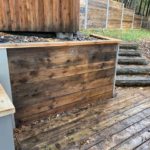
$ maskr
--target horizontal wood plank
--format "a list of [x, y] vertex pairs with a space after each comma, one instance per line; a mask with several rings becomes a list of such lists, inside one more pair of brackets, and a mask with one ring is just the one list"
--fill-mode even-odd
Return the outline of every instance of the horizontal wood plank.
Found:
[[113, 95], [113, 89], [115, 70], [116, 59], [117, 45], [100, 45], [102, 44], [96, 45], [84, 46], [84, 44], [79, 46], [56, 47], [54, 46], [50, 47], [28, 48], [19, 48], [7, 49], [11, 82], [12, 88], [13, 100], [17, 110], [16, 119], [18, 121], [27, 120], [32, 120], [33, 118], [44, 117], [48, 114], [64, 111], [69, 108], [71, 108], [75, 105], [81, 104], [87, 101], [92, 101], [101, 100], [107, 98], [111, 98]]

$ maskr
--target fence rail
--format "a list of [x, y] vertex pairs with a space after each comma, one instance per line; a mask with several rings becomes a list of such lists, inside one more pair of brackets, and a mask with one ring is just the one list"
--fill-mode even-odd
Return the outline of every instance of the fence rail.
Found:
[[124, 4], [111, 0], [80, 0], [80, 28], [122, 28], [135, 28], [137, 29], [142, 27], [144, 22], [144, 27], [150, 27], [146, 24], [148, 24], [148, 19], [143, 17], [139, 15], [136, 15], [134, 10], [128, 9], [124, 7]]

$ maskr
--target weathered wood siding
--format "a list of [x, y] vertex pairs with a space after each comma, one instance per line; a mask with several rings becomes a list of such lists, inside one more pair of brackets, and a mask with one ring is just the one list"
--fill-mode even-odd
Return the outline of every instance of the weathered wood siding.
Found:
[[109, 45], [100, 45], [92, 46], [94, 45], [82, 46], [54, 47], [32, 48], [26, 48], [8, 49], [8, 56], [13, 97], [14, 104], [16, 108], [16, 119], [21, 121], [24, 120], [28, 120], [45, 116], [51, 113], [55, 113], [61, 111], [63, 111], [73, 106], [88, 102], [91, 102], [95, 100], [102, 99], [111, 98], [113, 95], [113, 86], [115, 70], [116, 50], [116, 44], [111, 44]]
[[150, 29], [150, 17], [143, 17], [142, 20], [142, 27], [145, 28]]
[[108, 24], [108, 28], [120, 28], [121, 24], [122, 10], [122, 4], [115, 1], [110, 1], [109, 13]]
[[[88, 3], [86, 3], [86, 0], [80, 0], [80, 28], [126, 28], [141, 28], [142, 22], [142, 16], [138, 15], [136, 15], [134, 11], [130, 9], [124, 8], [124, 5], [121, 3], [116, 1], [110, 0], [88, 0]], [[147, 26], [148, 22], [146, 19], [145, 22], [143, 26]], [[87, 12], [86, 10], [87, 7]]]
[[133, 19], [134, 11], [132, 10], [130, 10], [126, 8], [124, 8], [124, 12], [123, 23], [123, 28], [132, 28]]
[[100, 28], [98, 27], [104, 28], [106, 25], [106, 18], [107, 8], [106, 1], [108, 0], [100, 0], [102, 1], [96, 0], [89, 0], [88, 3], [88, 11], [87, 26], [89, 28]]
[[142, 18], [141, 16], [137, 15], [135, 15], [134, 18], [134, 28], [141, 28]]
[[79, 26], [80, 24], [80, 29], [84, 28], [85, 26], [85, 16], [86, 12], [85, 14], [86, 8], [86, 1], [84, 0], [80, 0], [80, 21]]
[[74, 32], [78, 31], [79, 27], [79, 0], [0, 0], [0, 31], [28, 31], [55, 32]]

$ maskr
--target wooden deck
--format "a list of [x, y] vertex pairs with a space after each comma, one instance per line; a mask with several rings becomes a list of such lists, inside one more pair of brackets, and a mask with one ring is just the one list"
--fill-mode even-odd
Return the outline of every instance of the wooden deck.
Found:
[[77, 108], [71, 111], [46, 118], [48, 119], [33, 122], [30, 124], [23, 125], [19, 128], [15, 130], [16, 143], [17, 147], [23, 150], [28, 150], [26, 149], [35, 150], [87, 150], [85, 149], [94, 150], [129, 150], [133, 149], [140, 150], [150, 150], [150, 87], [146, 87], [144, 88], [129, 88], [117, 89], [117, 97], [112, 99], [96, 102], [93, 105], [87, 104], [83, 107]]

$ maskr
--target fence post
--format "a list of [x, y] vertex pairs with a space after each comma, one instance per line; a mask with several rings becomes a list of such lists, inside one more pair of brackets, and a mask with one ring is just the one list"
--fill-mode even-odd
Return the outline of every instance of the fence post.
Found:
[[134, 11], [132, 21], [132, 30], [134, 28], [134, 24], [135, 14], [135, 9]]
[[88, 0], [85, 0], [85, 16], [84, 29], [87, 29], [88, 16]]
[[122, 29], [123, 28], [123, 24], [124, 12], [124, 3], [122, 3], [122, 10], [121, 19], [121, 23], [120, 28]]
[[109, 14], [110, 0], [107, 0], [107, 6], [106, 19], [106, 24], [105, 28], [107, 29], [108, 28], [108, 24]]

